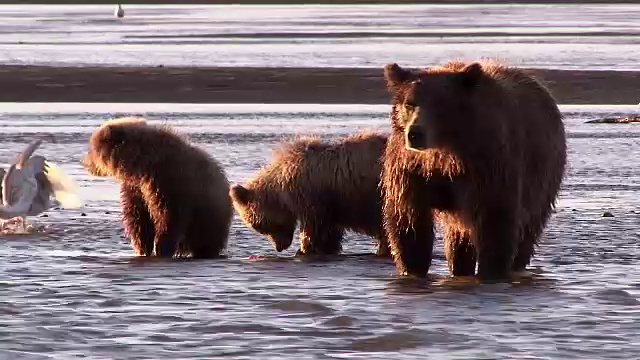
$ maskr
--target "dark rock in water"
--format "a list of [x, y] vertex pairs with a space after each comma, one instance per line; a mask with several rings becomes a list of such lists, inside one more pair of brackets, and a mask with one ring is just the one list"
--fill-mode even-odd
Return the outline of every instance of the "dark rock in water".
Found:
[[640, 115], [635, 116], [615, 117], [609, 118], [605, 118], [586, 121], [585, 123], [594, 123], [615, 124], [619, 124], [636, 123], [640, 123]]
[[83, 217], [88, 215], [85, 213], [81, 213], [80, 216], [84, 216]]
[[610, 212], [606, 211], [608, 212], [604, 212], [602, 215], [602, 217], [614, 217], [614, 215]]
[[110, 212], [109, 211], [105, 211], [105, 214], [110, 214]]

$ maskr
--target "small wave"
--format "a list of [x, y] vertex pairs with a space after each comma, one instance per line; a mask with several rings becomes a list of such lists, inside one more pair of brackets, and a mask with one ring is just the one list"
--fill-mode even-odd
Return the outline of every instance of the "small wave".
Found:
[[293, 313], [307, 313], [317, 315], [331, 315], [334, 311], [332, 308], [316, 302], [309, 302], [297, 300], [284, 300], [266, 306], [272, 309], [275, 309]]
[[593, 295], [594, 298], [599, 300], [607, 304], [614, 305], [627, 306], [631, 306], [640, 305], [640, 301], [628, 292], [624, 290], [618, 289], [606, 289], [604, 290], [596, 291]]
[[20, 314], [20, 312], [19, 308], [12, 304], [4, 301], [0, 303], [0, 315], [7, 315], [11, 316]]
[[0, 360], [33, 360], [52, 359], [54, 356], [50, 356], [25, 352], [12, 351], [6, 350], [0, 350]]
[[464, 342], [468, 340], [467, 336], [449, 333], [446, 331], [428, 331], [420, 329], [406, 329], [408, 330], [397, 331], [377, 336], [354, 340], [349, 346], [349, 350], [365, 352], [396, 352], [404, 350], [413, 349], [423, 346], [431, 345], [439, 343]]
[[353, 317], [346, 315], [342, 315], [338, 316], [332, 317], [321, 322], [321, 325], [329, 327], [335, 327], [340, 328], [349, 327], [353, 327], [357, 319]]
[[236, 324], [227, 323], [219, 324], [214, 323], [210, 324], [194, 323], [196, 324], [189, 324], [181, 326], [183, 329], [190, 332], [201, 333], [223, 333], [240, 334], [253, 333], [265, 335], [282, 335], [286, 334], [286, 331], [277, 326], [256, 323]]

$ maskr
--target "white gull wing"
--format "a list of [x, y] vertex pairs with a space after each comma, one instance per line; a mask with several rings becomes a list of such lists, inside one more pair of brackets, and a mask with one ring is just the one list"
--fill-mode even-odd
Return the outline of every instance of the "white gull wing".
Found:
[[15, 163], [18, 169], [22, 169], [25, 165], [25, 164], [31, 157], [35, 151], [40, 145], [42, 142], [42, 140], [35, 140], [30, 143], [17, 157]]
[[76, 187], [73, 181], [65, 175], [61, 169], [41, 156], [31, 156], [43, 141], [37, 140], [30, 143], [24, 151], [19, 154], [7, 173], [2, 178], [2, 201], [3, 207], [0, 208], [0, 218], [6, 218], [30, 216], [37, 215], [47, 210], [53, 205], [50, 199], [51, 194], [55, 197], [59, 204], [67, 208], [76, 208], [82, 206], [77, 194]]
[[[7, 173], [2, 178], [2, 204], [5, 206], [11, 206], [22, 197], [22, 189], [33, 182], [35, 182], [33, 169], [23, 169], [26, 163], [42, 142], [41, 140], [35, 140], [30, 143], [16, 158], [14, 163], [10, 167]], [[25, 181], [29, 181], [29, 184], [24, 184]]]
[[[70, 209], [73, 208], [78, 208], [82, 206], [81, 201], [77, 194], [77, 187], [74, 181], [64, 173], [62, 169], [55, 164], [43, 159], [44, 166], [44, 170], [41, 174], [45, 176], [48, 183], [47, 189], [50, 191], [62, 207]], [[34, 157], [35, 162], [39, 157]], [[38, 179], [39, 175], [35, 177]]]
[[23, 169], [26, 163], [37, 148], [42, 144], [42, 140], [35, 140], [30, 143], [16, 158], [15, 162], [9, 167], [9, 171], [2, 177], [2, 205], [7, 206], [15, 206], [16, 201], [23, 198], [24, 193], [32, 183], [36, 183], [34, 177], [33, 169]]
[[46, 175], [46, 161], [44, 157], [37, 155], [31, 157], [24, 165], [24, 171], [33, 175], [37, 184], [37, 191], [27, 215], [32, 216], [37, 215], [49, 209], [52, 205], [50, 198], [54, 193], [52, 186]]
[[37, 183], [34, 177], [26, 175], [24, 171], [13, 164], [3, 178], [3, 204], [0, 208], [0, 219], [8, 220], [17, 217], [25, 217], [37, 193]]

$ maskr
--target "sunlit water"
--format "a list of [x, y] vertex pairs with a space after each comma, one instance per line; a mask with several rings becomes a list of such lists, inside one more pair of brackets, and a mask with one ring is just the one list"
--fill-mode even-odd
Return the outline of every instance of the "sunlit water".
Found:
[[[45, 142], [37, 152], [57, 163], [78, 182], [85, 207], [74, 210], [53, 210], [27, 221], [42, 230], [32, 235], [3, 236], [0, 240], [0, 358], [182, 359], [186, 358], [283, 359], [328, 359], [499, 358], [632, 359], [640, 348], [640, 270], [639, 260], [640, 168], [635, 147], [640, 139], [640, 126], [584, 124], [585, 119], [634, 111], [629, 107], [563, 107], [568, 135], [570, 164], [556, 213], [549, 225], [532, 268], [534, 280], [510, 284], [478, 285], [469, 280], [448, 278], [438, 237], [431, 281], [410, 281], [396, 275], [392, 262], [371, 257], [374, 241], [351, 233], [345, 243], [345, 255], [325, 261], [303, 261], [293, 258], [297, 245], [279, 255], [266, 240], [234, 220], [227, 259], [204, 261], [159, 261], [134, 257], [119, 222], [118, 188], [114, 180], [89, 177], [79, 164], [91, 131], [106, 118], [115, 115], [143, 115], [154, 121], [169, 121], [223, 163], [231, 182], [243, 181], [268, 160], [276, 142], [291, 135], [315, 133], [330, 139], [365, 128], [387, 129], [386, 106], [251, 105], [71, 104], [5, 104], [0, 119], [0, 163], [7, 164], [38, 132], [52, 133], [57, 143]], [[608, 210], [616, 217], [601, 217]], [[252, 254], [267, 257], [253, 261]]]
[[575, 69], [639, 69], [640, 47], [639, 29], [640, 5], [636, 4], [609, 5], [330, 5], [262, 6], [239, 5], [205, 6], [164, 6], [124, 5], [125, 18], [114, 18], [115, 5], [66, 5], [0, 6], [0, 64], [76, 65], [87, 64], [141, 66], [277, 66], [380, 67], [389, 62], [397, 62], [411, 67], [444, 62], [452, 58], [474, 59], [480, 57], [498, 58], [513, 65]]

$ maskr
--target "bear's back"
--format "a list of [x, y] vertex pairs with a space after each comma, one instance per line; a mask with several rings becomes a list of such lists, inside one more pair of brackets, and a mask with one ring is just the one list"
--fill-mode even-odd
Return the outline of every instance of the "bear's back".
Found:
[[287, 164], [288, 178], [285, 182], [293, 193], [289, 197], [291, 202], [290, 206], [300, 212], [309, 206], [308, 199], [314, 199], [321, 206], [329, 212], [334, 220], [343, 226], [361, 232], [376, 236], [381, 226], [381, 195], [379, 191], [379, 184], [382, 167], [382, 159], [388, 136], [367, 131], [363, 131], [329, 142], [323, 142], [316, 138], [305, 138], [287, 145], [289, 160], [296, 165]]

